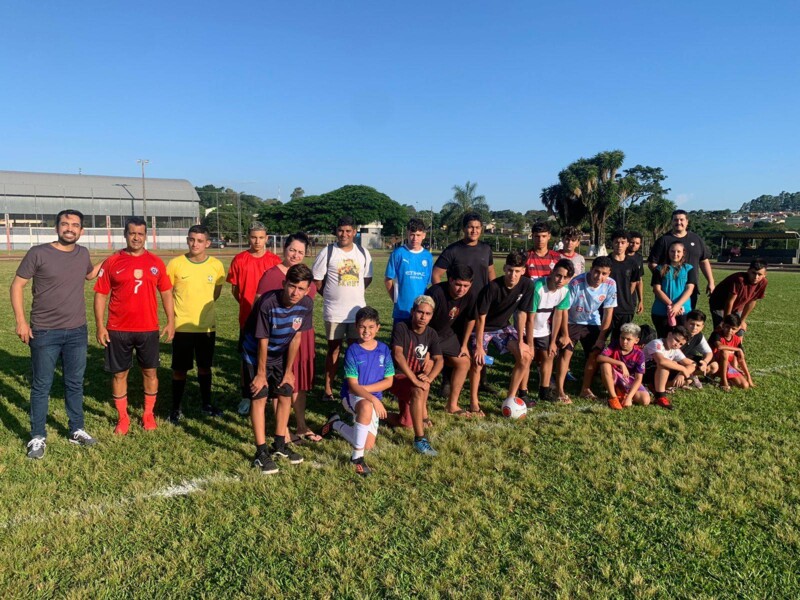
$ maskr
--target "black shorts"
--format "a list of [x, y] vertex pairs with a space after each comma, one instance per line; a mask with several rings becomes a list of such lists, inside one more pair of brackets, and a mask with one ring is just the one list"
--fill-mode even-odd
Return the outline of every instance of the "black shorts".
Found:
[[[643, 384], [655, 391], [654, 386], [654, 379], [657, 366], [654, 361], [648, 361], [645, 366], [645, 373], [643, 379]], [[669, 386], [669, 382], [676, 377], [680, 373], [676, 370], [670, 369], [667, 382], [667, 386]]]
[[107, 372], [118, 373], [131, 369], [133, 352], [135, 349], [138, 365], [142, 368], [157, 368], [159, 364], [159, 330], [144, 332], [108, 331], [110, 342], [105, 348], [105, 356], [104, 367]]
[[534, 343], [534, 350], [546, 351], [549, 349], [551, 341], [551, 334], [546, 336], [538, 337], [534, 337], [533, 341]]
[[571, 341], [570, 345], [564, 349], [574, 351], [574, 343], [580, 341], [585, 354], [589, 354], [592, 350], [600, 335], [600, 326], [593, 325], [569, 324], [569, 337]]
[[444, 357], [459, 357], [461, 350], [461, 345], [456, 335], [452, 335], [444, 340], [440, 340], [440, 348]]
[[292, 387], [287, 385], [283, 388], [279, 387], [285, 373], [283, 357], [279, 363], [271, 364], [267, 364], [266, 372], [267, 380], [267, 386], [262, 387], [262, 389], [255, 393], [250, 390], [250, 386], [256, 375], [257, 370], [257, 366], [247, 361], [243, 361], [244, 369], [244, 384], [250, 396], [251, 400], [266, 398], [276, 398], [280, 395], [287, 396], [291, 396], [294, 391]]
[[173, 339], [172, 348], [172, 371], [185, 372], [192, 370], [196, 358], [197, 368], [209, 369], [212, 367], [215, 348], [216, 332], [176, 332]]
[[612, 316], [611, 331], [611, 340], [616, 340], [619, 338], [622, 325], [633, 322], [634, 318], [634, 314], [619, 314], [615, 311]]

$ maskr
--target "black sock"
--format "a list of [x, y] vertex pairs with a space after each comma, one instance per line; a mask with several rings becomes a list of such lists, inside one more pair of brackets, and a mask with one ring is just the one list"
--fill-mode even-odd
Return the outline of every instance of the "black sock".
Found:
[[256, 455], [261, 454], [266, 452], [267, 450], [267, 444], [257, 444], [256, 447]]
[[656, 391], [655, 393], [655, 397], [656, 399], [661, 398], [665, 398], [667, 394], [665, 393], [667, 392], [662, 392]]
[[198, 374], [197, 378], [200, 390], [201, 400], [203, 407], [211, 407], [211, 387], [212, 377], [210, 373], [207, 374]]
[[547, 397], [547, 393], [549, 388], [547, 387], [540, 386], [538, 389], [538, 396], [540, 399], [544, 399]]
[[274, 438], [274, 448], [277, 449], [281, 449], [285, 448], [285, 436], [281, 436], [275, 435]]
[[425, 436], [415, 436], [414, 439], [415, 442], [418, 442], [423, 440], [424, 438], [425, 440]]
[[186, 383], [185, 379], [182, 380], [172, 379], [172, 411], [175, 412], [180, 411]]

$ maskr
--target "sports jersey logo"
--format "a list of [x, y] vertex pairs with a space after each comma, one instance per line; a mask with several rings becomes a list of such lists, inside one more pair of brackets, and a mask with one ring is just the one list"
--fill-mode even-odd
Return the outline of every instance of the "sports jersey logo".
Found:
[[606, 298], [606, 295], [602, 294], [599, 297], [598, 295], [598, 300], [599, 302], [603, 302]]
[[419, 360], [424, 360], [428, 352], [428, 346], [422, 344], [418, 344], [414, 349], [414, 353], [415, 357]]
[[427, 259], [423, 259], [421, 263], [423, 267], [427, 267], [428, 266], [428, 262]]
[[381, 354], [378, 358], [380, 367], [383, 367], [385, 362], [385, 357], [382, 355]]
[[517, 302], [519, 302], [523, 296], [523, 293], [521, 293], [518, 295]]
[[104, 269], [102, 268], [101, 268], [98, 273], [98, 277], [103, 277], [104, 273]]
[[154, 266], [150, 268], [150, 271], [153, 276], [158, 276], [159, 272], [158, 268]]
[[458, 315], [460, 311], [460, 307], [456, 306], [455, 306], [450, 309], [450, 310], [448, 314], [450, 320], [454, 320]]
[[135, 280], [136, 279], [141, 279], [143, 275], [143, 271], [140, 269], [135, 269], [133, 272]]
[[295, 317], [293, 320], [292, 325], [292, 329], [296, 331], [299, 330], [302, 325], [303, 319], [302, 317]]
[[207, 279], [209, 283], [213, 283], [214, 280], [213, 275], [208, 275]]

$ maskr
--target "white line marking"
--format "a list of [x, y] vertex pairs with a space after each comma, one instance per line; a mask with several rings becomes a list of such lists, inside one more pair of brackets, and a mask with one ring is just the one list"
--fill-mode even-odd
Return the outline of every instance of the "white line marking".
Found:
[[795, 369], [800, 366], [800, 361], [794, 361], [794, 362], [777, 365], [763, 369], [756, 370], [751, 374], [756, 375], [767, 375], [771, 374], [778, 373], [791, 369]]

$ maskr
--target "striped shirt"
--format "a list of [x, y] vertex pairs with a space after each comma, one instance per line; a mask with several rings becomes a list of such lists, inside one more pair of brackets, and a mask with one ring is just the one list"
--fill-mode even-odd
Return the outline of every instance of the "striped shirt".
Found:
[[281, 302], [284, 291], [282, 289], [269, 292], [260, 297], [249, 316], [245, 324], [242, 346], [244, 359], [251, 364], [256, 364], [258, 356], [258, 340], [268, 338], [267, 359], [267, 365], [281, 364], [283, 355], [297, 332], [312, 328], [313, 301], [306, 296], [294, 306], [285, 307]]

